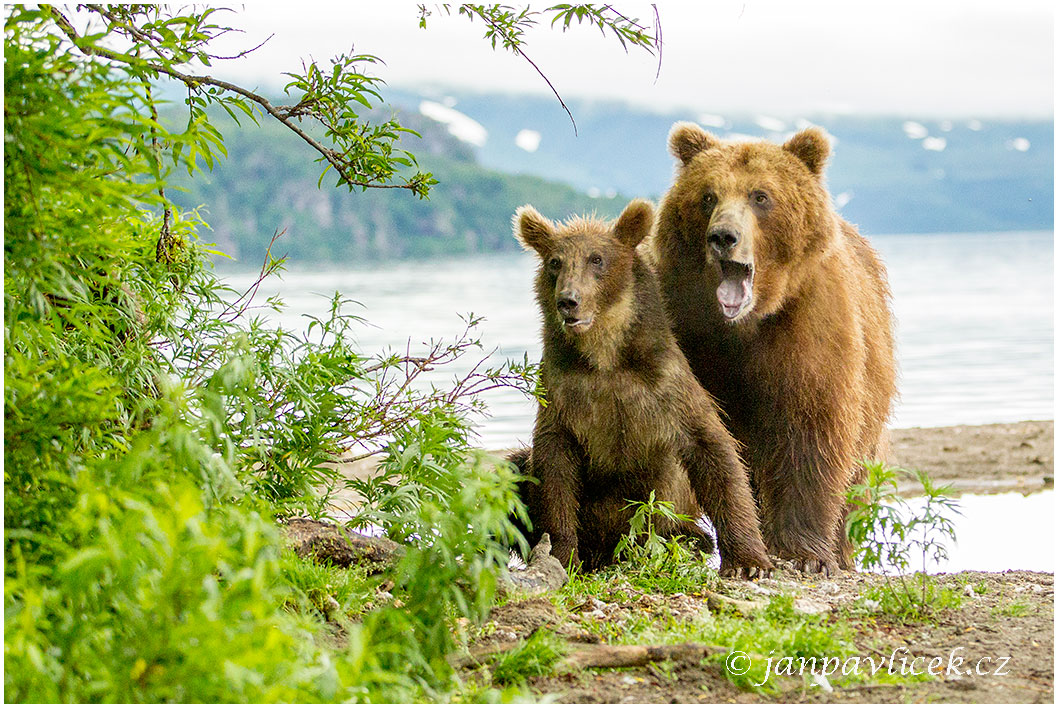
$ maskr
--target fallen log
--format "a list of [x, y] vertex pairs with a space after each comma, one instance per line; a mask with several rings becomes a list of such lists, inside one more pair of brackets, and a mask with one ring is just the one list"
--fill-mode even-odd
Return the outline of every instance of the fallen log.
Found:
[[282, 527], [285, 542], [298, 556], [344, 568], [354, 565], [366, 565], [377, 568], [389, 566], [403, 555], [404, 549], [400, 544], [384, 538], [363, 535], [332, 524], [303, 518], [291, 518]]

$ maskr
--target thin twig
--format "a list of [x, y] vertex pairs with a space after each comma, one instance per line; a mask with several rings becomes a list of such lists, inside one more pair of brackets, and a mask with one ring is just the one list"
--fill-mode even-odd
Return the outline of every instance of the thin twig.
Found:
[[656, 3], [652, 3], [651, 6], [654, 12], [655, 20], [655, 32], [654, 43], [658, 50], [658, 65], [655, 80], [655, 85], [659, 79], [662, 65], [663, 51], [663, 43], [662, 28], [659, 11]]
[[574, 128], [575, 135], [578, 135], [577, 126], [573, 115], [557, 90], [548, 78], [536, 64], [528, 56], [520, 47], [516, 41], [502, 30], [503, 29], [474, 7], [474, 12], [497, 33], [506, 39], [510, 49], [522, 57], [525, 61], [529, 63], [538, 74], [547, 84], [569, 117]]

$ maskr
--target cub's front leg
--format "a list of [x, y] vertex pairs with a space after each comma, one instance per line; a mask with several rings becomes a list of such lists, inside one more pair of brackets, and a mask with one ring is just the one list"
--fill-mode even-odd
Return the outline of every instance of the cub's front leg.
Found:
[[707, 406], [701, 405], [692, 408], [692, 415], [687, 423], [689, 435], [683, 449], [682, 456], [692, 488], [700, 504], [715, 526], [721, 559], [721, 574], [751, 577], [768, 575], [773, 567], [762, 537], [759, 517], [750, 486], [747, 472], [738, 455], [736, 442], [723, 425], [710, 399]]
[[578, 548], [578, 519], [583, 451], [570, 432], [560, 425], [538, 420], [534, 433], [529, 469], [534, 481], [527, 481], [522, 488], [522, 499], [526, 506], [535, 536], [548, 532], [552, 541], [552, 555], [566, 566], [580, 563]]

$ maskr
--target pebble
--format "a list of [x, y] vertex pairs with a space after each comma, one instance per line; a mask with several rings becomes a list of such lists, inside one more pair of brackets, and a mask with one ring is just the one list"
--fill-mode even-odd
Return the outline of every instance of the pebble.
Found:
[[808, 615], [815, 615], [828, 613], [831, 607], [826, 603], [821, 601], [805, 598], [796, 598], [793, 603], [794, 610], [800, 613]]
[[818, 588], [820, 592], [832, 595], [838, 593], [840, 589], [839, 585], [835, 582], [831, 581], [824, 581], [818, 584]]
[[973, 588], [969, 583], [964, 586], [963, 590], [963, 594], [971, 598], [976, 598], [977, 595]]

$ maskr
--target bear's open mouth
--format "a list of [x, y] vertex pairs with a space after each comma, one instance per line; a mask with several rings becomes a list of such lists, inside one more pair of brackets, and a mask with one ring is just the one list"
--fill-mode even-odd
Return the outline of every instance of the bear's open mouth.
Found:
[[753, 297], [753, 280], [754, 270], [752, 265], [731, 260], [719, 260], [721, 282], [717, 289], [717, 296], [722, 314], [728, 321], [733, 321], [750, 308]]
[[593, 316], [589, 316], [585, 318], [569, 317], [564, 318], [563, 323], [564, 329], [575, 334], [579, 334], [584, 332], [590, 328], [593, 323]]

